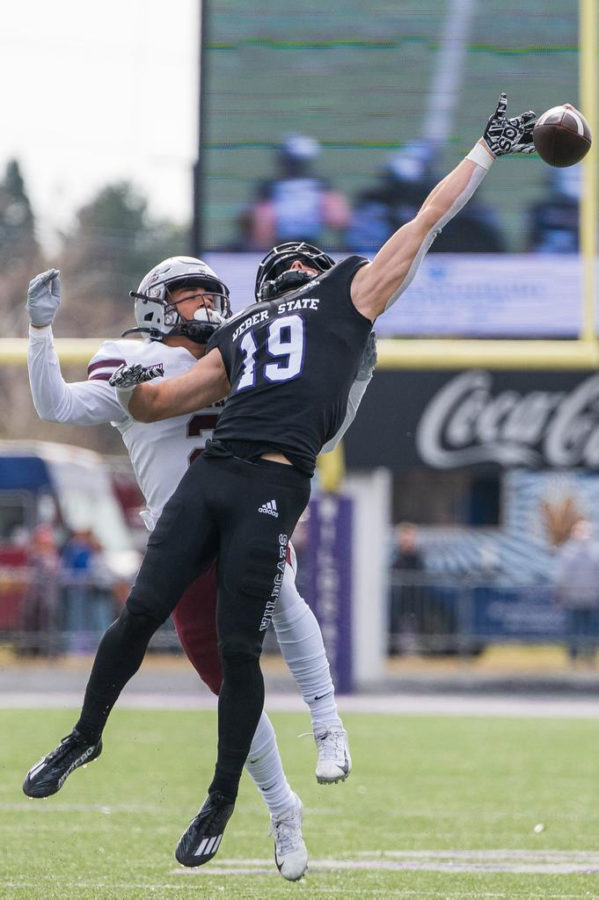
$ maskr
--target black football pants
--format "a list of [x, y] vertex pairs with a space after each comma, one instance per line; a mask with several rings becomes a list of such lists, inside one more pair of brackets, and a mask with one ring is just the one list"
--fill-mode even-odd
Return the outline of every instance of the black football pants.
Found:
[[223, 670], [223, 680], [218, 703], [218, 758], [211, 788], [234, 800], [245, 760], [263, 707], [264, 687], [259, 661], [264, 635], [276, 603], [284, 571], [288, 540], [310, 496], [310, 479], [292, 466], [266, 461], [250, 462], [233, 457], [212, 458], [202, 454], [186, 472], [151, 535], [143, 563], [121, 616], [106, 632], [99, 646], [87, 688], [78, 730], [96, 741], [122, 688], [139, 667], [151, 636], [172, 612], [187, 586], [217, 557], [218, 596], [217, 627]]

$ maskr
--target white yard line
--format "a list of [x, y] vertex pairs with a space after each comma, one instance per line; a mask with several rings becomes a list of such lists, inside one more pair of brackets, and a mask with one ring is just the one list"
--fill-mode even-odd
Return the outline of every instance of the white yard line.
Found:
[[[361, 853], [359, 858], [327, 859], [310, 859], [308, 873], [352, 871], [429, 871], [449, 873], [501, 873], [550, 875], [595, 874], [599, 871], [599, 853], [593, 852], [586, 853], [578, 851], [492, 850], [484, 851], [448, 850], [434, 851], [398, 851]], [[170, 872], [174, 875], [220, 875], [277, 874], [273, 868], [271, 860], [257, 859], [221, 859], [214, 865], [200, 869], [173, 868]]]
[[[413, 715], [548, 718], [570, 718], [599, 719], [599, 699], [575, 696], [542, 696], [494, 694], [395, 694], [362, 694], [337, 697], [339, 709], [344, 712]], [[164, 692], [156, 693], [125, 693], [118, 702], [118, 709], [165, 709], [174, 710], [201, 709], [216, 709], [216, 698], [212, 695]], [[0, 709], [80, 708], [84, 692], [28, 692], [8, 691], [0, 696]], [[269, 711], [305, 711], [306, 707], [301, 697], [290, 693], [269, 693], [266, 698], [265, 708]]]
[[[385, 872], [440, 872], [448, 875], [474, 873], [479, 874], [596, 875], [599, 871], [599, 852], [552, 850], [451, 850], [445, 849], [416, 851], [365, 851], [351, 857], [310, 859], [308, 877], [326, 873], [360, 871]], [[219, 876], [271, 876], [274, 880], [281, 879], [271, 858], [223, 858], [205, 867], [189, 869], [181, 867], [171, 868], [167, 875], [207, 879]], [[369, 889], [362, 886], [356, 889], [326, 887], [326, 894], [357, 895], [361, 897], [388, 897], [499, 898], [525, 896], [520, 890], [509, 894], [502, 892], [453, 890], [449, 880], [443, 891], [384, 888]], [[95, 889], [101, 897], [103, 887], [112, 892], [119, 891], [125, 896], [132, 890], [148, 889], [148, 884], [128, 881], [121, 883], [61, 879], [52, 875], [53, 888], [64, 886], [65, 896], [73, 896], [76, 890]], [[40, 889], [40, 881], [0, 879], [0, 889]], [[582, 896], [577, 894], [554, 893], [551, 889], [542, 892], [526, 893], [527, 900], [569, 899]], [[184, 882], [175, 880], [159, 884], [152, 882], [151, 893], [184, 890], [187, 886]]]

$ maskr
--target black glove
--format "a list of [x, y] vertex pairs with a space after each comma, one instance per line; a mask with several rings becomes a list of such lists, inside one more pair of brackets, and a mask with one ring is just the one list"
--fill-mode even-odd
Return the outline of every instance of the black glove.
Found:
[[506, 118], [507, 102], [507, 95], [501, 92], [495, 113], [489, 119], [483, 135], [484, 140], [494, 156], [516, 153], [531, 153], [535, 151], [533, 140], [533, 131], [536, 114], [531, 110], [513, 118]]

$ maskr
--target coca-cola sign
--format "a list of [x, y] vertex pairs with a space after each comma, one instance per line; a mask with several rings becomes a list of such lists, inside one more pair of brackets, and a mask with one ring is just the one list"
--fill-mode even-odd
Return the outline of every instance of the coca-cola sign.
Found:
[[588, 377], [569, 393], [536, 390], [525, 393], [509, 390], [493, 392], [493, 375], [489, 371], [473, 370], [457, 374], [432, 398], [423, 411], [416, 433], [418, 453], [427, 464], [441, 469], [491, 461], [504, 466], [528, 466], [535, 465], [596, 467], [599, 463], [599, 374]]
[[463, 467], [479, 464], [491, 464], [503, 467], [599, 467], [599, 374], [584, 372], [494, 372], [478, 369], [457, 372], [424, 372], [410, 371], [377, 373], [364, 401], [355, 427], [351, 429], [348, 438], [348, 461], [351, 466], [386, 465], [396, 468], [418, 464], [440, 469]]

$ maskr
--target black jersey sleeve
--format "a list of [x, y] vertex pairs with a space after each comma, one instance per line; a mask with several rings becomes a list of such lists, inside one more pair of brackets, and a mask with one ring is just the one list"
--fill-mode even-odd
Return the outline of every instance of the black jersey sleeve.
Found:
[[238, 326], [239, 322], [245, 319], [248, 313], [251, 315], [253, 310], [257, 309], [259, 304], [252, 304], [233, 316], [215, 330], [208, 341], [206, 347], [206, 354], [214, 349], [218, 349], [223, 359], [228, 379], [232, 384], [232, 372], [234, 353], [232, 339]]
[[220, 349], [220, 345], [222, 337], [222, 325], [221, 328], [215, 330], [209, 339], [206, 345], [206, 356], [212, 349]]
[[226, 352], [227, 344], [228, 346], [227, 337], [229, 330], [225, 324], [216, 329], [211, 336], [206, 346], [206, 355], [213, 349], [218, 349], [221, 353], [227, 374], [230, 380], [230, 354]]

